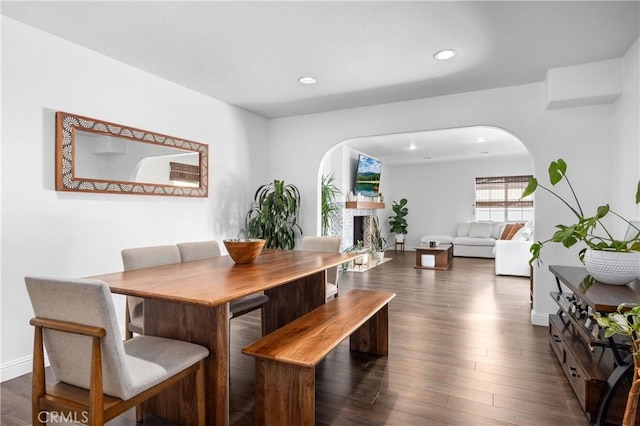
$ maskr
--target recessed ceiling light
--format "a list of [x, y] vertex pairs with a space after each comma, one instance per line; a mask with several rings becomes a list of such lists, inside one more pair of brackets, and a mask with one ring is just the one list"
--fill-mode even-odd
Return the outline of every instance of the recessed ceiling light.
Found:
[[408, 148], [410, 150], [416, 150], [417, 148], [414, 142], [411, 142], [411, 143]]
[[452, 49], [444, 49], [433, 54], [433, 57], [438, 60], [445, 60], [450, 59], [456, 56], [458, 52]]
[[308, 76], [304, 76], [306, 77], [300, 77], [298, 80], [300, 83], [308, 85], [314, 84], [316, 83], [316, 79], [312, 77]]
[[476, 140], [477, 143], [484, 143], [486, 141], [485, 137], [480, 136], [480, 138], [479, 136]]

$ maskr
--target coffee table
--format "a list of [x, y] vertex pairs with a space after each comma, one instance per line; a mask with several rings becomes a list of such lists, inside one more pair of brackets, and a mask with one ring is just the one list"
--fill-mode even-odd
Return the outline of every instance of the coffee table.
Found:
[[[453, 260], [453, 244], [443, 244], [435, 247], [425, 246], [419, 246], [415, 247], [416, 253], [416, 269], [426, 269], [445, 270], [449, 267]], [[433, 255], [435, 258], [435, 262], [434, 266], [422, 266], [422, 255]]]

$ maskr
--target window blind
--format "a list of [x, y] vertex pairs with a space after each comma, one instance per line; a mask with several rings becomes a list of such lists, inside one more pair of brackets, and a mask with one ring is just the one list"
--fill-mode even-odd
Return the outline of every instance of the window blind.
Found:
[[514, 208], [533, 207], [533, 196], [531, 195], [523, 199], [519, 199], [533, 175], [524, 175], [520, 176], [476, 177], [476, 208]]
[[181, 181], [195, 183], [200, 183], [200, 170], [199, 166], [174, 162], [170, 162], [170, 180], [175, 181]]

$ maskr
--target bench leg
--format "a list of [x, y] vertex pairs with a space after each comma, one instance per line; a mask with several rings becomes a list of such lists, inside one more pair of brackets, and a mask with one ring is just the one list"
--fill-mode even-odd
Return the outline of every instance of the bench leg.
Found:
[[385, 305], [372, 317], [350, 336], [350, 351], [361, 352], [377, 355], [384, 356], [388, 355], [388, 305]]
[[255, 417], [256, 425], [315, 425], [315, 368], [281, 363], [263, 359], [256, 358], [255, 372], [256, 376]]

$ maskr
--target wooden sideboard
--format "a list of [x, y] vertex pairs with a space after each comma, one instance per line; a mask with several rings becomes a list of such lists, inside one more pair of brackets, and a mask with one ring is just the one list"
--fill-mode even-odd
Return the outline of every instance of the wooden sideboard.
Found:
[[630, 340], [621, 336], [606, 339], [594, 318], [595, 313], [604, 314], [615, 311], [621, 303], [640, 303], [640, 281], [636, 280], [628, 285], [616, 286], [601, 284], [588, 275], [583, 267], [551, 266], [549, 268], [556, 278], [557, 290], [550, 293], [559, 308], [557, 313], [549, 317], [549, 338], [550, 344], [567, 378], [590, 422], [595, 425], [621, 424], [633, 369], [629, 351]]

